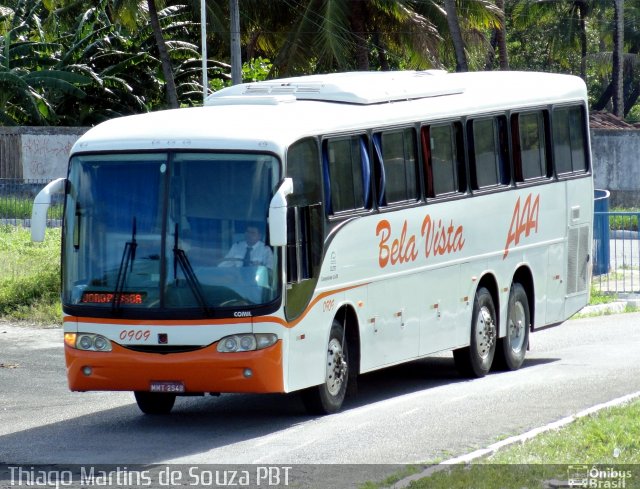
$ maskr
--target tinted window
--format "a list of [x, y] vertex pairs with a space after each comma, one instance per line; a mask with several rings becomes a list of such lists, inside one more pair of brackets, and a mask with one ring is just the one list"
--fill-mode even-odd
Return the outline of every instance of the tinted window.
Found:
[[368, 198], [365, 194], [368, 190], [368, 156], [362, 135], [353, 137], [332, 139], [327, 141], [325, 147], [325, 165], [328, 175], [325, 180], [328, 184], [327, 193], [330, 197], [330, 205], [329, 212], [334, 213], [358, 209], [366, 207]]
[[459, 177], [464, 175], [464, 166], [461, 133], [460, 135], [459, 123], [451, 124], [436, 125], [423, 128], [423, 149], [427, 163], [428, 196], [434, 197], [462, 190]]
[[379, 194], [383, 196], [381, 205], [407, 201], [417, 200], [418, 196], [417, 171], [417, 164], [415, 144], [415, 135], [413, 129], [406, 129], [401, 131], [385, 132], [375, 136], [376, 152], [381, 160], [380, 164], [381, 178], [379, 178]]
[[519, 180], [528, 180], [548, 176], [545, 140], [545, 130], [544, 117], [542, 112], [533, 112], [535, 113], [520, 114], [513, 117], [517, 118], [517, 125], [514, 137], [516, 138], [515, 145], [517, 149], [517, 160], [519, 164]]
[[473, 120], [469, 123], [471, 128], [469, 132], [470, 146], [470, 158], [473, 189], [480, 189], [510, 183], [510, 178], [506, 122], [505, 117], [501, 116], [493, 118]]
[[321, 202], [321, 180], [317, 142], [313, 139], [307, 139], [296, 143], [289, 148], [287, 155], [287, 176], [292, 178], [294, 191], [288, 198], [288, 202], [291, 206], [302, 205], [307, 205]]
[[554, 156], [556, 170], [558, 174], [564, 174], [574, 172], [583, 172], [587, 170], [587, 165], [585, 147], [586, 140], [585, 135], [585, 119], [582, 107], [573, 107], [569, 108], [554, 109], [553, 114]]

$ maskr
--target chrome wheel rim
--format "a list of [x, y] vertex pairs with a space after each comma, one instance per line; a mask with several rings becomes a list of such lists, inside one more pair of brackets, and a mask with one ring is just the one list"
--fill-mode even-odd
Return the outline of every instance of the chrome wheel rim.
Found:
[[495, 324], [489, 309], [485, 306], [480, 309], [477, 319], [476, 326], [476, 330], [477, 350], [480, 357], [483, 361], [489, 357], [495, 344], [496, 338]]
[[339, 394], [345, 380], [347, 371], [347, 364], [345, 360], [343, 348], [339, 340], [334, 337], [329, 343], [328, 347], [327, 370], [326, 381], [327, 389], [330, 395], [335, 396]]
[[519, 353], [524, 346], [525, 337], [526, 317], [524, 307], [520, 301], [514, 303], [513, 311], [511, 313], [509, 317], [508, 329], [507, 333], [509, 338], [509, 343], [511, 348], [514, 353]]

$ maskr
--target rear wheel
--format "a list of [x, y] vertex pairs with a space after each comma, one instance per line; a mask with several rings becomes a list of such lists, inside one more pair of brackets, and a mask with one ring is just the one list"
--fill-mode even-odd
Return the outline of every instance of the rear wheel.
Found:
[[519, 283], [514, 283], [511, 288], [509, 299], [507, 321], [507, 331], [505, 337], [500, 339], [497, 358], [499, 367], [508, 370], [516, 370], [520, 368], [524, 361], [528, 344], [528, 340], [530, 320], [530, 313], [528, 299], [524, 287]]
[[173, 407], [175, 402], [176, 396], [175, 394], [136, 391], [134, 395], [139, 408], [143, 413], [152, 415], [169, 414]]
[[471, 334], [469, 347], [461, 348], [454, 351], [454, 358], [456, 367], [463, 376], [470, 377], [483, 377], [489, 372], [495, 355], [497, 334], [497, 325], [495, 308], [491, 294], [486, 288], [482, 287], [476, 292], [472, 315]]
[[338, 320], [334, 319], [331, 330], [327, 347], [326, 374], [324, 384], [306, 389], [302, 393], [302, 398], [308, 412], [312, 414], [328, 414], [336, 412], [340, 409], [345, 398], [349, 376], [348, 351], [344, 327]]

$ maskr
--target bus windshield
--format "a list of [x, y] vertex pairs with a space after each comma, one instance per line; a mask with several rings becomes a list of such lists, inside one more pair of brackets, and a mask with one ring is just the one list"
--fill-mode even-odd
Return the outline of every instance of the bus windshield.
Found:
[[225, 315], [225, 310], [248, 309], [273, 302], [279, 298], [279, 253], [269, 247], [266, 234], [269, 203], [280, 179], [280, 164], [274, 156], [262, 154], [162, 152], [154, 153], [77, 155], [71, 158], [65, 212], [63, 302], [66, 307], [98, 307], [101, 315], [110, 310], [121, 315], [133, 310], [138, 316], [145, 311], [199, 314], [203, 316]]

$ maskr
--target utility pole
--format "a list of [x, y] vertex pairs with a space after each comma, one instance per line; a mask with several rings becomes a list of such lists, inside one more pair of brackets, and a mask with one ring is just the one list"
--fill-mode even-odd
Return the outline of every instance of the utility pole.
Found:
[[240, 30], [239, 7], [239, 0], [229, 0], [230, 12], [230, 29], [231, 63], [232, 85], [242, 83], [242, 65], [240, 45]]
[[613, 93], [612, 99], [613, 105], [613, 114], [620, 118], [624, 118], [624, 94], [623, 90], [624, 76], [624, 0], [614, 0], [614, 38], [612, 75]]
[[207, 41], [206, 18], [206, 0], [200, 0], [201, 6], [201, 40], [202, 62], [202, 76], [203, 98], [203, 106], [208, 94], [208, 76], [207, 69], [208, 65], [207, 60], [207, 47], [206, 43]]

